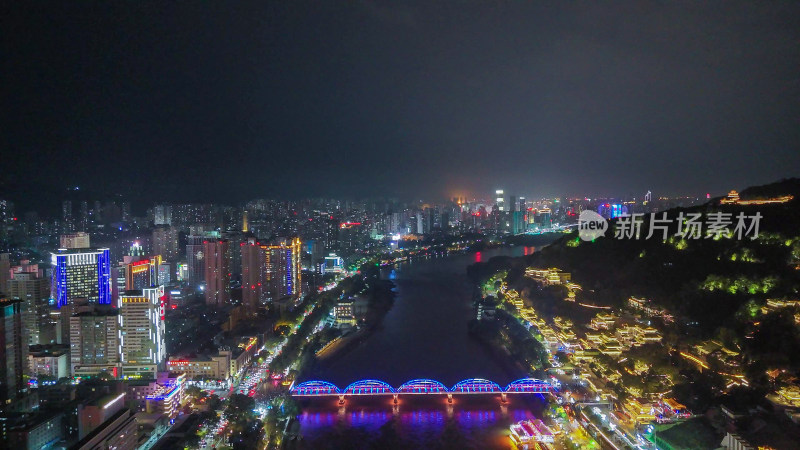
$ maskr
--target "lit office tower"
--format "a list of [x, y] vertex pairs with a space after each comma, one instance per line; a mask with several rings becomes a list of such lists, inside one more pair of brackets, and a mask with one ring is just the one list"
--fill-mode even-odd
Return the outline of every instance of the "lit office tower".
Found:
[[119, 322], [119, 350], [123, 377], [132, 377], [155, 378], [158, 371], [163, 369], [166, 354], [164, 341], [165, 335], [164, 308], [163, 304], [164, 292], [163, 285], [152, 288], [126, 291], [120, 295]]
[[[12, 277], [7, 283], [7, 297], [22, 300], [23, 319], [28, 335], [27, 345], [48, 344], [51, 339], [41, 340], [40, 335], [50, 322], [49, 293], [49, 280], [40, 277], [38, 271], [34, 272], [12, 272]], [[44, 333], [50, 335], [53, 333]]]
[[85, 310], [69, 317], [69, 332], [71, 375], [75, 377], [95, 376], [101, 372], [107, 372], [114, 377], [118, 377], [119, 349], [119, 323], [118, 310], [108, 305], [95, 305]]
[[301, 293], [300, 284], [301, 262], [301, 243], [299, 238], [296, 237], [292, 238], [279, 238], [272, 241], [266, 248], [266, 263], [270, 298], [275, 300], [288, 296], [299, 297]]
[[22, 317], [22, 301], [10, 299], [0, 296], [0, 313], [2, 313], [2, 321], [0, 321], [0, 362], [0, 401], [4, 404], [9, 400], [16, 398], [26, 387], [23, 375], [25, 365], [27, 361], [27, 344], [24, 334], [24, 327]]
[[201, 235], [188, 235], [187, 240], [186, 253], [187, 261], [188, 275], [187, 280], [192, 287], [196, 288], [204, 282], [205, 267], [205, 263], [204, 259], [205, 255], [204, 250], [204, 244], [205, 237]]
[[505, 211], [505, 207], [504, 192], [503, 190], [496, 190], [496, 204], [499, 211]]
[[162, 256], [166, 262], [176, 262], [179, 258], [179, 229], [167, 226], [157, 226], [153, 231], [152, 237], [153, 253]]
[[60, 249], [55, 253], [51, 254], [52, 274], [50, 294], [53, 301], [60, 310], [60, 324], [61, 330], [58, 334], [58, 343], [67, 343], [69, 338], [69, 318], [79, 304], [112, 304], [112, 286], [110, 272], [110, 258], [109, 249]]
[[205, 292], [206, 305], [215, 305], [220, 306], [230, 303], [230, 241], [223, 239], [209, 239], [204, 241], [203, 250], [205, 265], [205, 279], [206, 283]]
[[101, 249], [60, 249], [55, 253], [51, 253], [51, 263], [53, 267], [51, 290], [52, 297], [59, 308], [72, 303], [77, 299], [82, 299], [91, 304], [111, 304], [110, 254], [107, 248]]

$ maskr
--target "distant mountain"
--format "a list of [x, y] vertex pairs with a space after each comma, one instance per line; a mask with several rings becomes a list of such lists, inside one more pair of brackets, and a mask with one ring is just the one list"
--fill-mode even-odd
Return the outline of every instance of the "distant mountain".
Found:
[[785, 195], [792, 195], [796, 198], [792, 201], [797, 202], [800, 197], [800, 178], [788, 178], [777, 182], [765, 185], [749, 187], [743, 190], [739, 194], [742, 199], [768, 198], [773, 197], [777, 197]]

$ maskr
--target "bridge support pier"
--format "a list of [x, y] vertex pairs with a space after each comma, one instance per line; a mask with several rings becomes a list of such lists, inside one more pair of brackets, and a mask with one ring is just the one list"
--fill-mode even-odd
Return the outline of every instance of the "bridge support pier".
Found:
[[344, 406], [345, 404], [345, 396], [343, 395], [339, 395], [338, 405], [340, 406]]
[[393, 404], [396, 405], [398, 404], [398, 394], [393, 394]]
[[504, 392], [502, 393], [501, 394], [501, 403], [506, 403], [508, 402], [507, 398], [507, 394]]
[[448, 404], [452, 404], [453, 402], [453, 397], [452, 393], [448, 393], [447, 396], [447, 400]]

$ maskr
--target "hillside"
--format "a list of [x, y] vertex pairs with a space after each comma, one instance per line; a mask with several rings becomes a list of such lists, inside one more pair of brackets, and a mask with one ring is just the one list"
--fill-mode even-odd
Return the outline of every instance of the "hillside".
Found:
[[732, 213], [733, 227], [740, 211], [749, 216], [761, 213], [758, 237], [739, 239], [734, 236], [714, 238], [684, 239], [675, 236], [677, 225], [673, 224], [665, 241], [658, 232], [652, 239], [645, 239], [650, 221], [646, 219], [639, 239], [616, 239], [613, 234], [618, 221], [613, 221], [607, 236], [588, 243], [580, 240], [576, 232], [565, 237], [542, 251], [524, 259], [524, 266], [555, 267], [571, 272], [573, 280], [584, 287], [578, 298], [584, 302], [606, 306], [619, 306], [631, 295], [649, 298], [704, 333], [709, 333], [743, 313], [746, 305], [761, 305], [769, 298], [797, 298], [800, 286], [800, 179], [795, 178], [768, 185], [748, 188], [740, 193], [741, 200], [794, 195], [794, 199], [785, 203], [755, 205], [719, 204], [718, 198], [696, 208], [667, 210], [667, 218], [676, 219], [679, 214], [701, 213], [706, 221], [712, 212]]

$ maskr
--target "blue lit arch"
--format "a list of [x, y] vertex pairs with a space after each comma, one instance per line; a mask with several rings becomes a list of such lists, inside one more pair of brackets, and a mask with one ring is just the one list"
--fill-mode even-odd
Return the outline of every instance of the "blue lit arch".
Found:
[[397, 393], [416, 394], [443, 393], [447, 393], [448, 391], [447, 387], [438, 381], [430, 379], [415, 379], [409, 381], [398, 387], [396, 391]]
[[489, 380], [478, 378], [473, 378], [460, 381], [451, 388], [449, 392], [456, 393], [470, 393], [503, 392], [502, 388], [496, 383]]
[[395, 392], [393, 387], [387, 383], [379, 380], [369, 379], [361, 380], [352, 383], [344, 389], [343, 394], [357, 395], [380, 394], [392, 394]]
[[291, 394], [299, 396], [330, 395], [339, 394], [340, 390], [338, 387], [331, 383], [324, 381], [313, 380], [301, 383], [295, 386], [291, 390]]
[[511, 382], [504, 391], [512, 393], [544, 393], [552, 391], [553, 387], [548, 383], [542, 380], [534, 378], [523, 378]]

